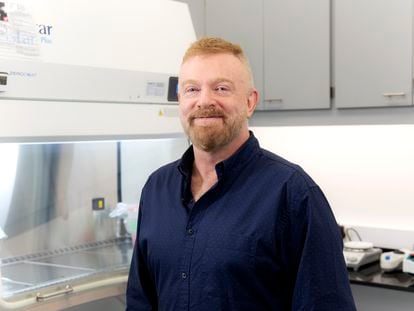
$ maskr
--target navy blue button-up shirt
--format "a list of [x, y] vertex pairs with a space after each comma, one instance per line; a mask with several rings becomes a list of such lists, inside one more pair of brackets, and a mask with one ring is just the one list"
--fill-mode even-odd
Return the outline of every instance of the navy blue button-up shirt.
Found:
[[192, 199], [190, 182], [194, 158], [192, 146], [187, 150], [181, 159], [158, 169], [149, 178], [142, 192], [139, 213], [137, 238], [131, 265], [127, 291], [127, 310], [175, 310], [218, 311], [305, 310], [355, 310], [342, 251], [342, 242], [336, 222], [326, 199], [318, 186], [301, 168], [261, 148], [252, 133], [247, 142], [231, 157], [215, 166], [219, 181], [195, 203]]

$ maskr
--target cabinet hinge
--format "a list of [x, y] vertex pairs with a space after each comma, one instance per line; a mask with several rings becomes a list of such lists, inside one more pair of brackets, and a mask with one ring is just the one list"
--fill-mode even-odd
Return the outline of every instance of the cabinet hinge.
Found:
[[334, 98], [335, 96], [335, 87], [330, 87], [330, 98]]

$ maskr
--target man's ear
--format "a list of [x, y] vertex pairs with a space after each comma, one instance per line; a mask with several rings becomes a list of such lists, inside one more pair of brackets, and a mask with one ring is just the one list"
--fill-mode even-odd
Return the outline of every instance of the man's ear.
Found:
[[247, 108], [247, 116], [250, 118], [252, 116], [255, 109], [259, 101], [259, 94], [257, 90], [258, 89], [253, 88], [251, 91], [249, 97], [248, 95]]

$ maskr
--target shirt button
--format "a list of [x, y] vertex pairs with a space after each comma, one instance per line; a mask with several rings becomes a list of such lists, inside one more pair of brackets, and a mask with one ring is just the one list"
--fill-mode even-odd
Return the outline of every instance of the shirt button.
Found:
[[193, 235], [194, 234], [194, 230], [191, 228], [190, 227], [187, 231], [188, 235]]
[[188, 278], [187, 277], [187, 274], [184, 272], [181, 273], [181, 278], [184, 279]]

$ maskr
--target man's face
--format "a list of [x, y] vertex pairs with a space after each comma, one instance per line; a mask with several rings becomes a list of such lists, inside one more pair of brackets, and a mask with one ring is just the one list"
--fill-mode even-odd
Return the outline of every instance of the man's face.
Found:
[[247, 131], [247, 118], [252, 115], [257, 101], [257, 92], [249, 84], [249, 76], [246, 69], [238, 58], [230, 54], [217, 54], [196, 56], [189, 59], [181, 65], [179, 90], [180, 116], [184, 130], [196, 147], [206, 151], [213, 151], [227, 145], [239, 136], [243, 131]]

